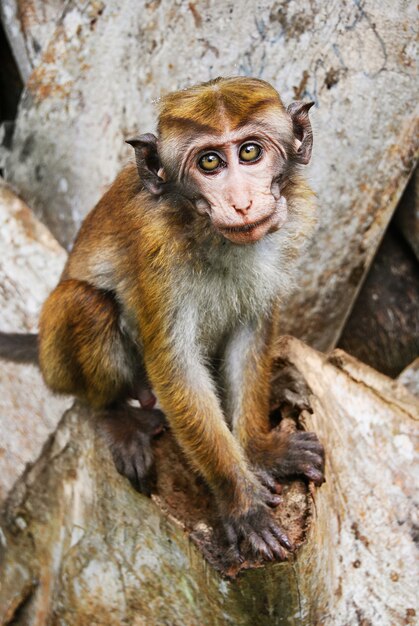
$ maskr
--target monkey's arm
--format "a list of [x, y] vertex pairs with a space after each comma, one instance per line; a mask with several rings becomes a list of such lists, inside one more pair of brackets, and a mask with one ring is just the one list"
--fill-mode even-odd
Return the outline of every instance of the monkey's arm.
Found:
[[270, 318], [245, 326], [241, 326], [232, 334], [226, 348], [224, 363], [224, 383], [227, 390], [226, 406], [234, 434], [241, 443], [254, 467], [258, 468], [260, 477], [265, 484], [273, 488], [272, 479], [279, 479], [294, 475], [303, 475], [318, 484], [323, 482], [324, 451], [315, 434], [301, 431], [289, 433], [277, 428], [270, 431], [269, 416], [270, 382], [272, 367], [272, 351], [274, 343], [277, 314], [275, 310]]
[[[239, 558], [237, 546], [243, 538], [248, 541], [252, 551], [263, 554], [267, 558], [284, 558], [285, 554], [282, 546], [291, 547], [287, 538], [275, 520], [267, 504], [273, 506], [279, 503], [279, 499], [262, 486], [248, 466], [243, 450], [227, 426], [215, 390], [213, 381], [200, 353], [190, 324], [186, 327], [179, 322], [174, 335], [167, 331], [165, 320], [157, 312], [153, 315], [143, 316], [142, 322], [145, 362], [148, 375], [177, 440], [193, 465], [205, 478], [215, 494], [234, 558]], [[179, 340], [185, 333], [188, 340]]]

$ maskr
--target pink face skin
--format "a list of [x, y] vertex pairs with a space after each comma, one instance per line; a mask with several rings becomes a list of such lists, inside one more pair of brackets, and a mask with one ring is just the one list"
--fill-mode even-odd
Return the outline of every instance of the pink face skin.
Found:
[[[281, 227], [287, 219], [287, 203], [280, 191], [279, 183], [275, 181], [287, 158], [285, 148], [269, 132], [261, 129], [261, 124], [250, 123], [237, 130], [227, 130], [221, 135], [200, 136], [199, 141], [190, 146], [183, 162], [180, 175], [188, 178], [200, 191], [200, 197], [196, 202], [196, 208], [200, 213], [209, 215], [214, 226], [219, 233], [234, 243], [239, 244], [253, 243]], [[204, 170], [205, 166], [217, 164], [212, 170]]]

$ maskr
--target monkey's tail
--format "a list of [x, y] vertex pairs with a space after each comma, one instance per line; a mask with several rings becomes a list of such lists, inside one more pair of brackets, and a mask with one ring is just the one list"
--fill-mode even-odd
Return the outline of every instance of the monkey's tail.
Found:
[[18, 363], [25, 364], [29, 363], [39, 365], [38, 346], [38, 335], [31, 333], [5, 333], [0, 331], [0, 359], [3, 359]]

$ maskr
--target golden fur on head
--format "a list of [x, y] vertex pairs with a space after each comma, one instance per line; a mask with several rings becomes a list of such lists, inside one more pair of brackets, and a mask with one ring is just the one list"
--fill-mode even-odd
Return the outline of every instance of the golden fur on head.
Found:
[[213, 80], [182, 90], [168, 94], [162, 98], [159, 104], [159, 120], [158, 129], [159, 135], [163, 140], [166, 134], [175, 130], [190, 129], [196, 131], [197, 127], [201, 130], [208, 132], [221, 132], [225, 129], [226, 117], [233, 129], [245, 120], [249, 121], [255, 113], [267, 108], [277, 108], [283, 112], [284, 106], [278, 93], [269, 83], [259, 79], [243, 77], [235, 77], [225, 78], [219, 77]]

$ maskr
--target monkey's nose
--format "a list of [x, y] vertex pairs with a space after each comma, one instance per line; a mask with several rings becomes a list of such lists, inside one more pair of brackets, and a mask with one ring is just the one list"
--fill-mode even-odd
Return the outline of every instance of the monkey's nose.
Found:
[[244, 215], [249, 211], [252, 205], [252, 200], [250, 200], [249, 204], [245, 207], [239, 207], [233, 204], [232, 205], [233, 209], [238, 213]]

